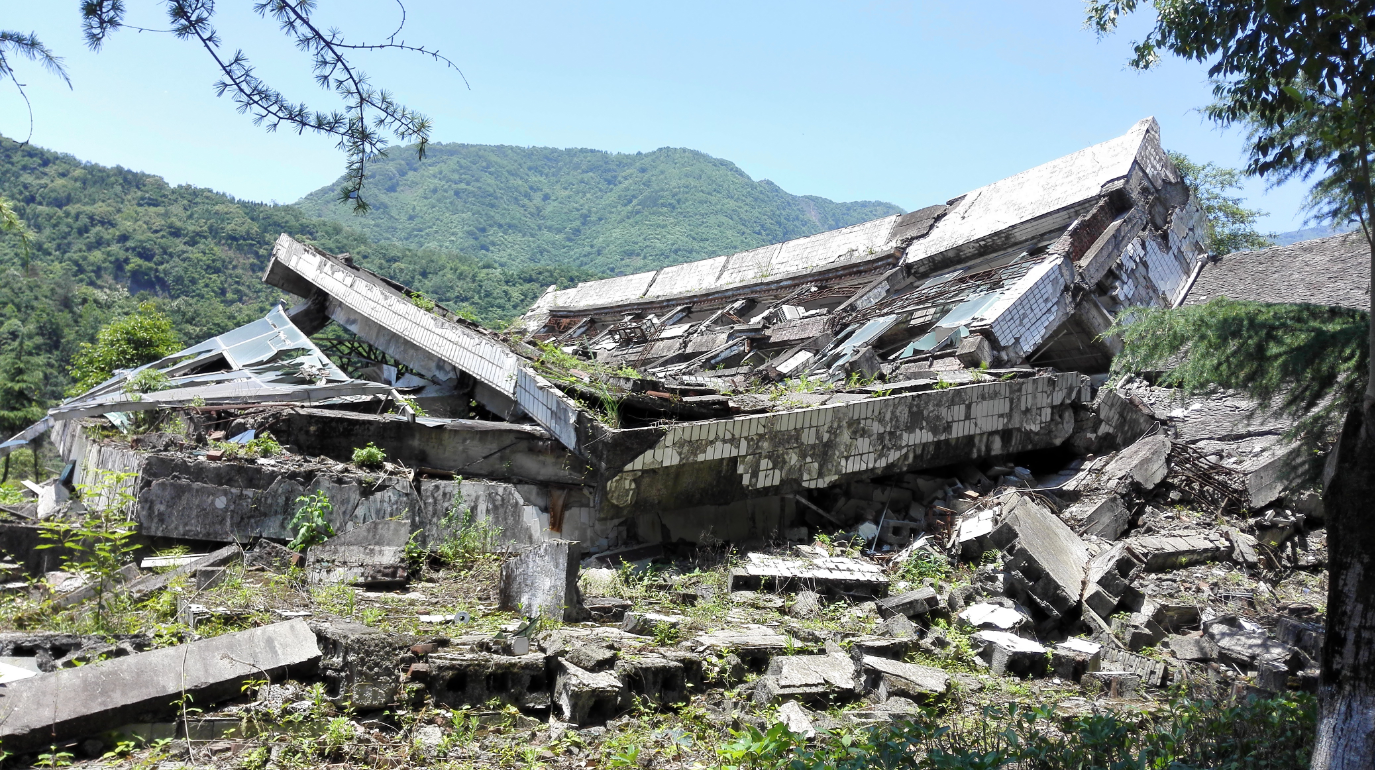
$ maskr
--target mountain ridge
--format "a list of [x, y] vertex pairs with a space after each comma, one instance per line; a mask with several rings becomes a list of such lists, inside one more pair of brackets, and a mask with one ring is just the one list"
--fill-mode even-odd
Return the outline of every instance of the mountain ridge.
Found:
[[503, 265], [560, 264], [612, 274], [627, 274], [740, 251], [902, 212], [900, 206], [880, 201], [837, 202], [815, 195], [792, 195], [768, 179], [754, 180], [732, 162], [693, 149], [664, 147], [647, 153], [616, 153], [585, 148], [559, 148], [448, 143], [429, 146], [424, 161], [401, 151], [373, 164], [366, 196], [373, 209], [361, 218], [336, 199], [337, 183], [311, 193], [294, 204], [307, 214], [348, 225], [378, 241], [391, 241], [419, 248], [440, 248], [492, 259]]

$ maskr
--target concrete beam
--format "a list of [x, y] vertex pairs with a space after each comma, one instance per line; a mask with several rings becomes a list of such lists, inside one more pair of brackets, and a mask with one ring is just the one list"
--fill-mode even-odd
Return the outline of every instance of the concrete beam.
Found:
[[24, 752], [110, 729], [147, 714], [171, 715], [177, 711], [176, 702], [185, 695], [194, 696], [196, 706], [203, 708], [221, 699], [239, 697], [241, 685], [251, 679], [278, 678], [286, 671], [312, 667], [321, 659], [315, 635], [306, 623], [298, 619], [182, 645], [114, 659], [28, 678], [0, 688], [0, 740], [7, 751]]

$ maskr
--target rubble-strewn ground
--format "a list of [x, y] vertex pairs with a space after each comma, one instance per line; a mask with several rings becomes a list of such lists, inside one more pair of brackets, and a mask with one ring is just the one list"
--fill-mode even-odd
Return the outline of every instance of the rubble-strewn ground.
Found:
[[[330, 694], [322, 681], [252, 682], [230, 703], [194, 705], [177, 718], [167, 716], [10, 761], [131, 767], [209, 766], [255, 768], [320, 766], [591, 767], [765, 765], [804, 752], [819, 752], [818, 762], [845, 746], [867, 747], [872, 735], [929, 749], [1009, 748], [990, 724], [1019, 725], [1030, 743], [1064, 741], [1110, 717], [1123, 729], [1144, 730], [1153, 720], [1195, 707], [1128, 674], [1064, 677], [1053, 660], [1028, 676], [992, 674], [988, 649], [960, 611], [989, 602], [1027, 616], [1014, 631], [1036, 639], [1030, 610], [1000, 594], [1011, 555], [991, 549], [966, 562], [948, 558], [939, 542], [869, 555], [848, 540], [823, 538], [808, 546], [742, 554], [722, 548], [667, 553], [610, 567], [590, 559], [580, 573], [583, 602], [601, 618], [569, 623], [539, 620], [529, 655], [607, 671], [670, 651], [696, 662], [701, 679], [687, 684], [684, 702], [659, 707], [643, 697], [625, 698], [612, 718], [583, 725], [562, 721], [559, 708], [517, 708], [498, 699], [455, 707], [437, 702], [425, 685], [448, 656], [468, 649], [512, 653], [500, 640], [527, 625], [517, 614], [497, 610], [502, 557], [448, 550], [455, 564], [432, 558], [403, 588], [388, 591], [311, 583], [305, 570], [231, 564], [217, 586], [198, 592], [185, 576], [136, 607], [115, 601], [99, 635], [88, 605], [57, 611], [39, 588], [10, 591], [0, 605], [3, 626], [22, 630], [0, 636], [0, 653], [13, 656], [29, 641], [63, 633], [72, 652], [41, 667], [59, 668], [301, 617], [328, 626], [353, 621], [383, 632], [402, 646], [388, 667], [399, 687], [389, 706], [363, 711]], [[1234, 616], [1272, 630], [1281, 617], [1320, 624], [1326, 572], [1298, 566], [1326, 563], [1322, 529], [1311, 529], [1286, 545], [1264, 569], [1238, 564], [1229, 556], [1182, 568], [1136, 575], [1132, 586], [1150, 601], [1197, 607], [1199, 620], [1169, 638], [1196, 638], [1204, 622]], [[883, 612], [871, 597], [841, 595], [822, 580], [761, 590], [732, 590], [732, 573], [769, 555], [780, 558], [840, 557], [880, 566], [892, 598], [928, 587], [933, 600], [917, 611]], [[915, 700], [862, 682], [852, 690], [827, 684], [800, 697], [770, 698], [764, 680], [781, 675], [767, 663], [794, 656], [825, 659], [829, 653], [864, 678], [866, 654], [928, 667], [948, 675], [948, 690]], [[1181, 661], [1166, 638], [1137, 652], [1167, 665], [1175, 694], [1232, 698], [1258, 692], [1256, 672], [1224, 654], [1205, 661]], [[1131, 538], [1246, 524], [1179, 504], [1143, 507]], [[1305, 746], [1293, 719], [1311, 719], [1312, 701], [1288, 697], [1266, 706], [1268, 715], [1288, 714], [1285, 737], [1253, 735], [1245, 740]], [[782, 639], [779, 647], [747, 653], [711, 639], [724, 632]], [[1033, 728], [1000, 710], [1010, 703], [1049, 708]], [[1019, 493], [1005, 487], [980, 498], [982, 508], [997, 507]], [[1072, 627], [1040, 637], [1052, 650]], [[799, 734], [816, 733], [810, 742], [774, 728], [782, 720]], [[1129, 747], [1136, 752], [1149, 744], [1141, 733]], [[932, 733], [939, 725], [954, 729], [942, 737]]]

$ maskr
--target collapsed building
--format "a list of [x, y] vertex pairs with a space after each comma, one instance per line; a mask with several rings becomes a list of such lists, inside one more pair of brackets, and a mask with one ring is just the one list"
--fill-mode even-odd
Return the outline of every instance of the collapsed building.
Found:
[[[82, 640], [0, 634], [0, 686], [19, 646], [41, 650], [47, 662], [0, 691], [0, 736], [25, 749], [127, 723], [130, 703], [165, 706], [190, 689], [217, 700], [257, 672], [316, 672], [334, 697], [364, 711], [389, 707], [411, 692], [456, 709], [498, 702], [577, 725], [605, 722], [638, 696], [659, 707], [688, 701], [690, 691], [739, 685], [754, 670], [753, 697], [805, 735], [827, 718], [805, 708], [870, 701], [854, 718], [879, 722], [972, 684], [910, 659], [951, 659], [960, 628], [990, 673], [1099, 683], [1115, 697], [1172, 682], [1187, 665], [1230, 682], [1233, 670], [1270, 691], [1314, 687], [1322, 634], [1316, 605], [1286, 601], [1282, 616], [1255, 623], [1256, 594], [1236, 590], [1241, 575], [1324, 569], [1323, 512], [1302, 452], [1281, 438], [1291, 423], [1232, 393], [1183, 399], [1141, 376], [1106, 385], [1115, 316], [1134, 307], [1173, 307], [1218, 296], [1369, 307], [1369, 297], [1323, 278], [1334, 264], [1365, 286], [1370, 268], [1354, 235], [1223, 257], [1205, 253], [1205, 218], [1161, 146], [1158, 125], [1145, 119], [1125, 135], [930, 207], [751, 251], [548, 291], [507, 332], [488, 331], [405, 286], [283, 234], [263, 280], [300, 299], [254, 322], [114, 378], [66, 402], [0, 448], [2, 454], [49, 435], [68, 465], [25, 506], [3, 508], [0, 548], [31, 575], [54, 569], [61, 550], [38, 550], [38, 521], [70, 514], [72, 489], [87, 484], [85, 504], [122, 484], [144, 540], [213, 547], [164, 574], [121, 573], [123, 592], [142, 598], [184, 576], [208, 591], [232, 563], [280, 572], [300, 558], [284, 548], [303, 497], [323, 498], [333, 537], [309, 547], [302, 563], [311, 581], [387, 590], [407, 583], [407, 545], [435, 546], [476, 521], [510, 557], [501, 564], [498, 607], [524, 615], [497, 635], [448, 633], [471, 620], [465, 612], [415, 616], [442, 635], [393, 634], [292, 610], [276, 625], [190, 642], [175, 653], [196, 661], [193, 687], [170, 673], [173, 650], [151, 650], [76, 669], [93, 655]], [[730, 603], [775, 613], [768, 625], [699, 628], [677, 611], [720, 592], [686, 569], [639, 605], [597, 587], [620, 573], [602, 567], [723, 542], [747, 551], [726, 577]], [[933, 556], [980, 565], [967, 583], [901, 579], [901, 564]], [[830, 604], [847, 608], [841, 632], [798, 626]], [[873, 558], [837, 555], [815, 536], [845, 532]], [[533, 635], [533, 616], [594, 623]], [[190, 600], [178, 603], [190, 626], [215, 612]], [[56, 596], [66, 607], [89, 599], [90, 585]], [[75, 688], [101, 697], [60, 697]]]
[[[1115, 313], [1132, 306], [1173, 306], [1182, 301], [1204, 258], [1202, 214], [1161, 146], [1159, 126], [1148, 118], [1120, 136], [937, 205], [750, 251], [549, 291], [504, 335], [485, 330], [400, 284], [285, 235], [276, 243], [264, 281], [300, 298], [300, 304], [112, 380], [57, 407], [44, 421], [0, 447], [6, 452], [50, 429], [78, 485], [96, 468], [130, 471], [142, 529], [148, 536], [222, 542], [284, 536], [295, 499], [321, 489], [334, 501], [335, 530], [405, 514], [429, 537], [457, 497], [517, 545], [556, 537], [581, 542], [591, 551], [651, 542], [762, 542], [841, 522], [839, 500], [867, 496], [864, 517], [890, 528], [925, 515], [902, 488], [904, 473], [1061, 446], [1085, 417], [1116, 347], [1107, 330]], [[254, 464], [219, 463], [202, 448], [159, 445], [156, 436], [119, 447], [98, 440], [95, 422], [126, 429], [130, 414], [179, 409], [204, 433], [231, 439], [269, 430], [291, 455]], [[354, 450], [371, 440], [399, 471], [365, 487], [339, 472]], [[128, 387], [147, 368], [166, 376], [166, 389], [137, 394]], [[352, 376], [310, 340], [328, 327], [347, 331], [323, 342]]]

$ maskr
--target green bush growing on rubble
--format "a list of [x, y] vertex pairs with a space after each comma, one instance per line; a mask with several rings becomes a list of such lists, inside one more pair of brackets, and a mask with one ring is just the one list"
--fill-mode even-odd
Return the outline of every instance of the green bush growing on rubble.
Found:
[[87, 508], [86, 515], [74, 523], [59, 519], [51, 519], [40, 524], [40, 538], [44, 541], [37, 549], [61, 548], [64, 552], [63, 569], [84, 577], [94, 588], [91, 617], [95, 630], [102, 633], [109, 632], [112, 615], [127, 607], [128, 602], [115, 588], [121, 582], [120, 569], [130, 562], [137, 546], [133, 542], [137, 527], [128, 514], [134, 501], [130, 488], [135, 474], [99, 470], [94, 484], [79, 486], [79, 493]]
[[376, 447], [373, 442], [369, 442], [366, 447], [358, 448], [354, 448], [352, 456], [352, 461], [355, 466], [362, 468], [374, 468], [381, 467], [386, 458], [385, 453], [381, 448]]
[[264, 432], [249, 441], [248, 441], [245, 447], [246, 452], [252, 455], [260, 457], [271, 457], [280, 454], [283, 450], [280, 444], [270, 432]]
[[299, 497], [297, 501], [298, 507], [289, 525], [295, 533], [295, 537], [287, 546], [293, 550], [303, 551], [310, 546], [321, 543], [335, 534], [325, 515], [332, 510], [332, 505], [324, 491], [320, 490], [311, 495]]
[[1073, 716], [1057, 713], [1054, 706], [985, 706], [977, 716], [963, 716], [928, 708], [908, 720], [852, 732], [822, 733], [809, 743], [779, 723], [762, 732], [752, 727], [733, 732], [735, 739], [717, 749], [725, 767], [791, 770], [1077, 770], [1085, 768], [1211, 768], [1215, 770], [1301, 770], [1308, 767], [1316, 730], [1316, 699], [1301, 693], [1223, 702], [1185, 697], [1176, 691], [1162, 708], [1150, 714], [1117, 714], [1110, 712]]
[[469, 505], [465, 506], [461, 490], [462, 477], [457, 477], [454, 483], [456, 494], [441, 521], [441, 528], [445, 535], [434, 550], [436, 557], [446, 564], [454, 565], [474, 561], [494, 551], [502, 529], [486, 520], [479, 520]]

